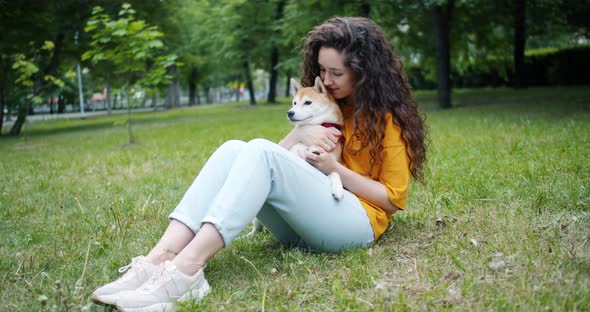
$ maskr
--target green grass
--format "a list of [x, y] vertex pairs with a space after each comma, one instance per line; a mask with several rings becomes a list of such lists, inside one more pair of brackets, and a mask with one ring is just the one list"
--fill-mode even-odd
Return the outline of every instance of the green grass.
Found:
[[[395, 215], [390, 228], [370, 250], [350, 250], [339, 254], [312, 253], [279, 245], [266, 233], [233, 244], [210, 261], [206, 272], [213, 291], [198, 305], [186, 305], [187, 310], [323, 310], [526, 310], [590, 310], [590, 88], [535, 88], [519, 91], [507, 89], [456, 90], [453, 97], [456, 109], [437, 110], [433, 92], [423, 92], [416, 94], [426, 113], [431, 139], [426, 186], [412, 184], [407, 210]], [[0, 138], [0, 311], [59, 310], [109, 310], [89, 303], [89, 294], [97, 287], [117, 277], [116, 269], [154, 245], [168, 223], [166, 219], [214, 148], [229, 139], [249, 140], [258, 136], [277, 141], [292, 128], [283, 116], [288, 106], [286, 98], [282, 104], [246, 109], [243, 103], [133, 114], [133, 125], [139, 144], [128, 147], [124, 116], [35, 122], [27, 126], [23, 138]]]

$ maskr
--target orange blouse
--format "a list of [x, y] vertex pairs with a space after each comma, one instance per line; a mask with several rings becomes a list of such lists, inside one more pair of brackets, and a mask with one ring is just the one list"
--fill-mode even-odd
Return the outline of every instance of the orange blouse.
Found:
[[[368, 177], [383, 184], [386, 188], [389, 199], [394, 205], [403, 210], [405, 208], [411, 174], [409, 168], [409, 159], [406, 152], [406, 148], [401, 136], [401, 129], [393, 123], [393, 118], [390, 112], [387, 114], [385, 132], [383, 143], [383, 148], [377, 160], [374, 165], [370, 177], [368, 174], [370, 166], [370, 146], [364, 149], [355, 155], [348, 150], [350, 145], [356, 151], [360, 145], [360, 141], [356, 140], [353, 135], [354, 130], [353, 119], [354, 108], [351, 106], [342, 106], [344, 118], [344, 124], [342, 131], [345, 141], [343, 150], [341, 163], [352, 171]], [[382, 208], [359, 196], [359, 199], [367, 214], [373, 228], [375, 240], [379, 238], [388, 227], [392, 215], [386, 212]]]

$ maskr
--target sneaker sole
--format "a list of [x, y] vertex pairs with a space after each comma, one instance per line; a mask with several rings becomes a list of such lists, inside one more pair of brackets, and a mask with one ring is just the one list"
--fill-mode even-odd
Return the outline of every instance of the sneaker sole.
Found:
[[[160, 303], [145, 307], [137, 308], [125, 308], [121, 306], [117, 305], [117, 310], [123, 312], [160, 312], [167, 311], [165, 312], [174, 311], [178, 308], [173, 301], [172, 303]], [[187, 293], [177, 300], [180, 302], [185, 302], [194, 301], [198, 302], [208, 294], [210, 290], [210, 287], [207, 281], [205, 280], [202, 286]]]
[[102, 297], [93, 293], [91, 296], [91, 300], [96, 304], [102, 305], [109, 306], [115, 305], [117, 303], [113, 300], [110, 300], [107, 298]]
[[204, 282], [200, 287], [191, 291], [181, 297], [178, 301], [181, 302], [194, 301], [198, 302], [202, 299], [209, 293], [210, 289], [210, 287], [206, 279]]
[[139, 308], [124, 308], [117, 305], [117, 310], [119, 311], [130, 312], [168, 312], [175, 311], [176, 307], [174, 303], [159, 303], [150, 306]]

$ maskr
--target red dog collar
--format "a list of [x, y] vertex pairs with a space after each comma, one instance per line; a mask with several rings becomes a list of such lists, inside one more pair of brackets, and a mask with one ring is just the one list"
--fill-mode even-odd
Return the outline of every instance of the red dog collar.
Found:
[[[341, 126], [337, 124], [331, 123], [322, 123], [321, 125], [327, 128], [337, 128], [335, 129], [341, 130]], [[344, 137], [342, 135], [338, 135], [339, 141], [340, 143], [344, 143]]]

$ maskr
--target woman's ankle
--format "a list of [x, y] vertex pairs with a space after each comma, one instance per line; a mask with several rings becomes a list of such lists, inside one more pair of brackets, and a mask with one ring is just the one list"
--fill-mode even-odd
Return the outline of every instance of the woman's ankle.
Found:
[[205, 267], [205, 263], [184, 259], [180, 257], [176, 258], [172, 261], [172, 262], [176, 267], [179, 271], [186, 275], [191, 276], [195, 275], [198, 271]]
[[148, 260], [152, 262], [154, 265], [158, 265], [166, 261], [172, 261], [178, 254], [178, 252], [168, 248], [156, 248], [153, 250], [146, 256]]

